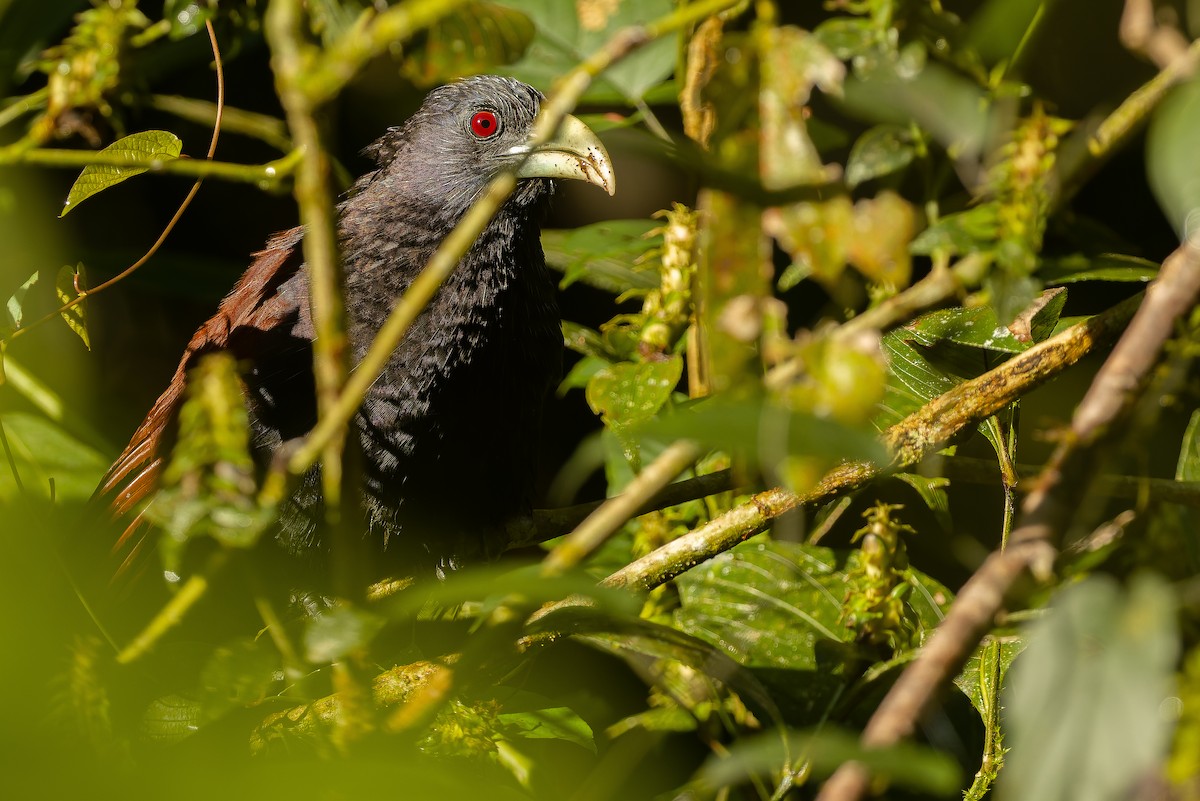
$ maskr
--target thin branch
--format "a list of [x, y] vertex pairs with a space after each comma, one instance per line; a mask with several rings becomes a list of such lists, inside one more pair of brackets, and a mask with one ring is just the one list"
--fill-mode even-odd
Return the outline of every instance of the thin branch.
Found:
[[776, 518], [802, 505], [819, 505], [857, 488], [888, 470], [905, 469], [944, 446], [958, 432], [987, 418], [1038, 385], [1062, 372], [1116, 334], [1135, 311], [1138, 299], [1134, 297], [1027, 350], [977, 378], [959, 384], [887, 430], [883, 437], [893, 458], [887, 467], [865, 462], [846, 463], [829, 472], [813, 489], [799, 496], [778, 487], [759, 493], [743, 504], [621, 569], [604, 580], [608, 586], [630, 586], [648, 589], [665, 582], [705, 560], [710, 559], [771, 525]]
[[597, 549], [628, 521], [637, 515], [639, 509], [700, 457], [702, 452], [696, 442], [681, 440], [672, 444], [634, 478], [624, 492], [601, 505], [546, 556], [542, 564], [543, 573], [551, 575], [561, 573], [576, 565]]
[[1129, 95], [1120, 105], [1093, 128], [1084, 127], [1063, 143], [1056, 167], [1059, 178], [1058, 190], [1052, 198], [1052, 205], [1057, 208], [1068, 201], [1099, 169], [1108, 159], [1139, 130], [1172, 87], [1194, 74], [1200, 63], [1200, 40], [1196, 40], [1179, 58], [1166, 66], [1149, 81]]
[[138, 159], [86, 150], [42, 148], [22, 149], [0, 148], [0, 165], [19, 164], [76, 169], [91, 166], [109, 166], [131, 169], [141, 168], [150, 173], [187, 176], [199, 179], [214, 178], [236, 182], [270, 186], [277, 185], [292, 172], [299, 159], [299, 153], [292, 152], [279, 159], [262, 164], [242, 164], [202, 159], [179, 158], [171, 159], [154, 158]]
[[[1200, 292], [1200, 236], [1183, 243], [1164, 263], [1130, 325], [1094, 379], [1075, 412], [1068, 437], [1060, 445], [1033, 490], [1023, 503], [1021, 516], [1006, 550], [994, 552], [962, 589], [944, 619], [914, 662], [907, 667], [870, 719], [861, 739], [865, 747], [886, 747], [908, 737], [940, 691], [959, 671], [993, 623], [1014, 583], [1023, 575], [1047, 576], [1058, 553], [1052, 542], [1077, 512], [1077, 499], [1098, 471], [1104, 443], [1121, 417], [1129, 410], [1178, 319], [1191, 308]], [[817, 801], [855, 801], [863, 797], [869, 786], [869, 776], [860, 763], [846, 763], [823, 787]]]
[[0, 127], [4, 126], [27, 113], [34, 111], [44, 106], [49, 96], [49, 89], [44, 87], [25, 96], [18, 98], [0, 110]]
[[1179, 60], [1188, 49], [1188, 40], [1178, 29], [1171, 25], [1159, 23], [1156, 17], [1153, 0], [1126, 0], [1119, 27], [1119, 37], [1127, 49], [1146, 56], [1162, 69]]
[[[225, 106], [223, 110], [224, 121], [223, 127], [226, 132], [249, 136], [260, 140], [283, 153], [289, 153], [293, 148], [285, 122], [273, 116]], [[194, 123], [209, 126], [213, 124], [218, 107], [214, 102], [176, 95], [152, 94], [149, 100], [150, 107]]]
[[[302, 248], [309, 279], [311, 314], [314, 328], [313, 359], [318, 416], [325, 420], [341, 391], [347, 372], [347, 351], [334, 204], [330, 187], [330, 162], [321, 141], [320, 131], [314, 115], [319, 104], [303, 86], [311, 65], [311, 55], [302, 30], [303, 17], [300, 0], [279, 0], [268, 7], [264, 23], [265, 34], [272, 51], [271, 59], [277, 90], [294, 140], [302, 155], [296, 178], [294, 192], [305, 233]], [[321, 475], [326, 514], [335, 523], [339, 511], [342, 476], [342, 447], [344, 439], [344, 424], [335, 427], [321, 449], [322, 471]]]

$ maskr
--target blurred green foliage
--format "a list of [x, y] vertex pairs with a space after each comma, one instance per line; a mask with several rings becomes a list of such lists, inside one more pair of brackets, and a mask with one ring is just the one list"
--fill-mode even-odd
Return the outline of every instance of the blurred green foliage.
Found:
[[[1156, 70], [1120, 46], [1118, 0], [833, 0], [824, 4], [715, 1], [693, 26], [649, 40], [591, 84], [579, 111], [611, 143], [623, 189], [612, 205], [586, 208], [568, 191], [545, 241], [548, 262], [562, 274], [565, 344], [572, 354], [549, 437], [568, 485], [616, 495], [677, 439], [698, 443], [701, 454], [681, 479], [731, 470], [723, 491], [631, 519], [573, 574], [543, 575], [535, 548], [434, 581], [410, 576], [336, 596], [306, 590], [303, 573], [274, 553], [234, 364], [217, 354], [193, 374], [161, 492], [145, 513], [154, 568], [136, 582], [112, 582], [108, 550], [120, 530], [88, 497], [186, 339], [264, 236], [294, 222], [294, 210], [274, 194], [295, 161], [270, 78], [260, 2], [68, 2], [0, 1], [0, 606], [0, 736], [6, 797], [187, 797], [810, 798], [839, 763], [861, 759], [895, 798], [941, 797], [1058, 799], [1139, 798], [1161, 784], [1180, 798], [1198, 798], [1197, 455], [1196, 320], [1184, 321], [1127, 432], [1113, 432], [1110, 468], [1135, 476], [1172, 476], [1180, 499], [1078, 495], [1077, 540], [1064, 549], [1061, 583], [1022, 588], [913, 745], [864, 753], [854, 738], [893, 680], [934, 632], [962, 582], [1012, 525], [1014, 461], [1035, 465], [1069, 416], [1088, 366], [971, 428], [912, 471], [779, 518], [771, 529], [639, 597], [595, 581], [755, 502], [746, 492], [776, 484], [802, 494], [847, 461], [888, 462], [878, 436], [944, 393], [1140, 290], [1200, 210], [1199, 81], [1188, 78], [1164, 97], [1133, 94]], [[699, 7], [698, 0], [500, 0], [462, 3], [371, 62], [324, 111], [337, 157], [401, 119], [428, 87], [479, 71], [510, 73], [550, 93], [558, 79], [621, 31]], [[164, 226], [179, 189], [138, 160], [198, 157], [214, 112], [208, 22], [222, 45], [230, 100], [219, 158], [243, 195], [211, 179], [181, 230], [147, 268], [86, 305], [56, 312], [131, 263]], [[385, 4], [322, 0], [304, 4], [310, 42], [330, 54], [364, 34]], [[1095, 123], [1120, 105], [1148, 134], [1098, 144]], [[1162, 2], [1160, 19], [1195, 34], [1196, 3]], [[977, 484], [957, 478], [956, 466], [981, 455], [997, 463]], [[909, 301], [946, 274], [951, 288], [931, 300]], [[94, 157], [77, 179], [50, 169]], [[53, 219], [103, 190], [84, 212]]]

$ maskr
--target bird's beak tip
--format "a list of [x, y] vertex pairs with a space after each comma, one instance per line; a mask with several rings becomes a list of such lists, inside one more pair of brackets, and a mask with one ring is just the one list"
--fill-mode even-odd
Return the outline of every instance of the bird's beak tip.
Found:
[[571, 115], [566, 115], [556, 136], [544, 144], [534, 148], [517, 172], [519, 178], [560, 178], [582, 180], [602, 188], [608, 195], [613, 196], [616, 190], [615, 174], [609, 154], [598, 136], [582, 121]]

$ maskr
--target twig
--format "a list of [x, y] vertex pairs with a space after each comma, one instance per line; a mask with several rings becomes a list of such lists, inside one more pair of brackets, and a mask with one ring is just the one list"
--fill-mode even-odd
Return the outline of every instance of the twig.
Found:
[[570, 569], [596, 550], [626, 522], [635, 516], [640, 508], [698, 459], [702, 451], [696, 443], [686, 440], [674, 442], [632, 480], [623, 493], [602, 504], [546, 556], [542, 564], [543, 573], [551, 575]]
[[[288, 153], [293, 149], [284, 121], [273, 116], [225, 106], [223, 110], [225, 131], [252, 137], [264, 142], [283, 153]], [[194, 123], [211, 126], [215, 117], [217, 106], [209, 101], [176, 95], [152, 94], [149, 99], [150, 107]]]
[[[318, 414], [323, 419], [337, 400], [347, 373], [347, 356], [334, 204], [329, 186], [330, 165], [314, 114], [319, 103], [302, 86], [310, 66], [310, 54], [303, 42], [301, 0], [279, 0], [268, 7], [264, 23], [265, 34], [272, 51], [272, 65], [277, 89], [295, 144], [302, 154], [293, 191], [305, 231], [302, 247], [309, 278], [311, 314], [314, 328], [313, 358]], [[321, 449], [321, 477], [326, 515], [334, 522], [339, 512], [342, 471], [342, 448], [345, 426], [336, 426]]]
[[1196, 40], [1178, 59], [1167, 65], [1149, 81], [1132, 93], [1094, 128], [1086, 127], [1070, 137], [1062, 145], [1056, 167], [1059, 177], [1058, 188], [1051, 199], [1052, 207], [1059, 207], [1065, 203], [1092, 177], [1114, 152], [1138, 131], [1171, 88], [1194, 73], [1200, 63], [1200, 40]]
[[1119, 36], [1122, 43], [1132, 51], [1145, 55], [1161, 69], [1179, 60], [1188, 48], [1188, 41], [1182, 33], [1171, 25], [1161, 24], [1157, 21], [1152, 0], [1126, 0], [1119, 27]]
[[[506, 528], [508, 550], [530, 546], [567, 534], [603, 505], [613, 499], [554, 509], [535, 509], [531, 517], [520, 518], [510, 522]], [[727, 469], [669, 484], [642, 504], [630, 517], [634, 517], [736, 489], [732, 471]]]
[[[964, 586], [945, 617], [915, 661], [908, 666], [871, 717], [861, 739], [865, 747], [887, 747], [912, 734], [916, 724], [942, 688], [956, 674], [992, 625], [1015, 581], [1029, 571], [1038, 576], [1047, 576], [1058, 553], [1052, 541], [1076, 512], [1075, 498], [1080, 488], [1085, 488], [1099, 467], [1100, 447], [1122, 414], [1128, 410], [1179, 317], [1191, 308], [1200, 292], [1200, 236], [1185, 242], [1166, 260], [1131, 323], [1096, 376], [1074, 415], [1069, 436], [1061, 443], [1022, 507], [1022, 512], [1007, 549], [993, 553]], [[857, 801], [869, 787], [869, 776], [860, 763], [846, 763], [824, 785], [817, 801]]]
[[[1064, 371], [1119, 331], [1135, 310], [1138, 298], [1132, 298], [1035, 346], [981, 376], [958, 385], [887, 430], [883, 436], [893, 458], [888, 470], [907, 468], [937, 450], [961, 430], [990, 416], [1038, 385]], [[755, 495], [751, 500], [622, 568], [604, 580], [608, 586], [631, 586], [649, 590], [765, 529], [779, 516], [800, 506], [822, 504], [860, 486], [882, 474], [886, 467], [871, 463], [855, 462], [841, 465], [825, 475], [816, 487], [800, 496], [777, 487]]]
[[157, 158], [139, 159], [113, 155], [98, 151], [69, 149], [37, 148], [14, 150], [0, 148], [0, 165], [18, 164], [75, 169], [90, 166], [111, 166], [126, 169], [144, 168], [148, 173], [178, 175], [200, 179], [215, 178], [228, 181], [272, 186], [278, 184], [291, 173], [299, 159], [299, 154], [294, 152], [272, 161], [261, 164], [241, 164], [211, 160], [211, 156], [204, 159], [178, 158], [170, 159]]
[[[1141, 476], [1105, 474], [1097, 477], [1097, 483], [1105, 496], [1116, 498], [1145, 498], [1152, 503], [1172, 503], [1200, 509], [1200, 481], [1189, 481]], [[997, 466], [995, 460], [955, 456], [945, 460], [942, 470], [943, 474], [952, 481], [993, 485], [997, 474]], [[1019, 464], [1013, 465], [1018, 475], [1033, 476], [1038, 474], [1041, 468], [1030, 465]], [[1018, 482], [1017, 491], [1022, 488]]]

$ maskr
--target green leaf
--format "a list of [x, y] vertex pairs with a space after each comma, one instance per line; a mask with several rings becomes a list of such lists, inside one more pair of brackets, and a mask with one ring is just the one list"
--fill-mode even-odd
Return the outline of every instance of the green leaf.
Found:
[[826, 726], [814, 733], [794, 732], [768, 732], [736, 740], [723, 755], [710, 757], [697, 776], [703, 787], [712, 791], [745, 782], [754, 777], [777, 776], [780, 771], [793, 768], [798, 761], [806, 762], [815, 777], [826, 777], [846, 762], [854, 761], [864, 764], [874, 776], [884, 778], [889, 784], [938, 795], [950, 795], [961, 789], [961, 773], [953, 758], [925, 746], [904, 743], [887, 748], [864, 748], [857, 735]]
[[306, 657], [310, 662], [321, 664], [337, 661], [351, 652], [366, 647], [384, 623], [384, 619], [363, 610], [342, 605], [318, 613], [309, 623], [304, 633], [304, 645]]
[[[4, 414], [3, 423], [16, 466], [24, 483], [26, 492], [47, 499], [50, 494], [50, 481], [54, 482], [54, 496], [58, 502], [81, 502], [89, 498], [108, 466], [110, 460], [98, 451], [74, 438], [52, 422], [38, 415], [22, 413]], [[13, 500], [19, 493], [9, 467], [0, 455], [0, 500]]]
[[576, 362], [561, 382], [558, 388], [558, 395], [565, 395], [568, 390], [575, 388], [584, 388], [597, 373], [609, 366], [610, 361], [594, 356], [585, 356]]
[[12, 330], [16, 330], [22, 325], [24, 313], [24, 299], [29, 290], [39, 280], [40, 272], [33, 272], [13, 293], [6, 302], [5, 309], [7, 321], [6, 327]]
[[211, 20], [215, 16], [216, 4], [215, 0], [166, 0], [163, 11], [163, 19], [170, 21], [169, 38], [174, 41], [191, 36], [204, 29], [206, 21]]
[[955, 684], [968, 698], [984, 720], [989, 718], [989, 707], [999, 691], [1005, 687], [1005, 679], [1012, 662], [1025, 648], [1026, 642], [1023, 638], [1009, 637], [998, 640], [989, 639], [981, 644], [967, 662], [962, 671], [954, 680]]
[[498, 717], [507, 735], [531, 739], [555, 739], [575, 743], [595, 753], [596, 749], [592, 729], [580, 715], [570, 708], [560, 706], [521, 712], [501, 713]]
[[147, 707], [141, 720], [141, 735], [147, 740], [159, 745], [176, 744], [196, 733], [202, 724], [202, 705], [194, 698], [176, 694], [155, 698]]
[[926, 255], [942, 252], [948, 255], [960, 255], [983, 250], [994, 244], [999, 230], [998, 208], [995, 203], [986, 203], [964, 211], [945, 215], [918, 235], [911, 244], [910, 249], [913, 254]]
[[[675, 9], [671, 0], [641, 0], [635, 2], [575, 4], [561, 0], [502, 0], [499, 4], [528, 15], [538, 32], [519, 62], [501, 70], [546, 91], [564, 74], [604, 44], [619, 30], [627, 26], [644, 24], [671, 13]], [[629, 101], [640, 101], [649, 90], [668, 78], [674, 70], [679, 36], [675, 34], [660, 38], [635, 51], [600, 76], [584, 96], [584, 102], [613, 99], [614, 94]]]
[[916, 151], [909, 129], [896, 125], [884, 124], [872, 128], [863, 133], [854, 144], [848, 156], [845, 173], [845, 181], [852, 188], [862, 183], [897, 171], [910, 164], [915, 157]]
[[570, 230], [545, 230], [541, 236], [548, 266], [564, 274], [560, 287], [565, 288], [577, 281], [602, 290], [620, 294], [634, 290], [646, 290], [658, 287], [659, 277], [656, 269], [638, 269], [633, 266], [651, 250], [661, 244], [661, 237], [648, 237], [649, 233], [660, 225], [655, 221], [644, 219], [606, 221]]
[[468, 75], [492, 71], [499, 65], [511, 64], [522, 57], [535, 35], [535, 27], [528, 16], [489, 2], [472, 2], [441, 18], [426, 30], [420, 46], [406, 50], [406, 57], [400, 65], [401, 73], [419, 87], [430, 87]]
[[[849, 573], [860, 569], [862, 551], [837, 552], [823, 547], [758, 539], [743, 544], [683, 574], [675, 581], [680, 594], [680, 608], [675, 615], [676, 625], [685, 632], [714, 645], [751, 671], [770, 690], [789, 721], [798, 725], [814, 723], [823, 716], [846, 685], [858, 675], [863, 655], [854, 643], [854, 634], [843, 611], [846, 597], [853, 588]], [[952, 596], [943, 586], [911, 569], [905, 580], [912, 588], [904, 598], [903, 615], [919, 638], [936, 626]]]
[[[86, 273], [83, 264], [79, 263], [75, 268], [68, 265], [61, 267], [56, 278], [56, 296], [60, 304], [65, 305], [80, 296], [80, 290], [86, 290]], [[60, 313], [69, 328], [80, 338], [87, 349], [91, 350], [86, 318], [86, 300], [82, 300]]]
[[876, 42], [876, 28], [872, 20], [840, 16], [821, 22], [812, 33], [839, 59], [848, 60], [874, 46]]
[[1047, 285], [1058, 285], [1089, 281], [1148, 283], [1158, 274], [1159, 265], [1146, 259], [1119, 254], [1103, 254], [1096, 256], [1075, 255], [1046, 261], [1036, 275]]
[[607, 366], [597, 372], [587, 384], [586, 395], [588, 405], [610, 425], [618, 428], [630, 426], [651, 419], [671, 396], [682, 374], [682, 359], [676, 355], [665, 360], [636, 363], [624, 362]]
[[874, 122], [908, 125], [914, 122], [935, 141], [939, 143], [955, 158], [969, 158], [981, 153], [987, 137], [992, 106], [985, 90], [965, 75], [932, 59], [920, 67], [916, 76], [908, 77], [916, 65], [903, 51], [895, 62], [879, 59], [872, 70], [855, 69], [856, 77], [846, 79], [844, 99], [846, 106], [855, 115]]
[[610, 349], [603, 336], [595, 330], [571, 321], [563, 320], [561, 324], [565, 347], [584, 356], [594, 356], [608, 362], [618, 361], [620, 357]]
[[1179, 646], [1175, 598], [1170, 585], [1156, 575], [1139, 574], [1124, 589], [1111, 577], [1094, 575], [1059, 592], [1047, 616], [1028, 627], [1028, 647], [1013, 666], [1009, 691], [1004, 698], [1010, 750], [998, 787], [998, 801], [1116, 801], [1128, 798], [1138, 782], [1161, 765], [1170, 741], [1172, 721], [1162, 713], [1162, 704], [1172, 693], [1174, 668]]
[[204, 711], [207, 718], [213, 719], [231, 709], [253, 705], [266, 697], [270, 688], [276, 681], [275, 673], [280, 668], [280, 658], [267, 637], [259, 640], [243, 638], [216, 648], [202, 669], [200, 676], [200, 686], [204, 700]]
[[[157, 162], [169, 161], [179, 157], [182, 149], [182, 141], [169, 131], [152, 130], [132, 134], [116, 141], [99, 152], [105, 155], [134, 162], [143, 162], [150, 160]], [[147, 171], [151, 166], [133, 166], [92, 165], [85, 167], [71, 188], [60, 216], [64, 216], [85, 200], [98, 193], [127, 179]]]
[[912, 341], [927, 347], [934, 347], [942, 343], [947, 342], [997, 353], [1016, 354], [1028, 349], [1032, 343], [1020, 341], [1007, 327], [1000, 325], [993, 308], [989, 307], [962, 308], [958, 307], [936, 311], [923, 315], [904, 329]]
[[913, 473], [898, 473], [894, 477], [913, 488], [933, 514], [944, 531], [950, 534], [954, 529], [953, 520], [950, 513], [949, 498], [946, 488], [950, 485], [949, 479], [938, 476], [931, 477]]
[[1200, 129], [1200, 78], [1194, 78], [1176, 87], [1154, 113], [1147, 134], [1146, 148], [1147, 176], [1152, 190], [1165, 215], [1182, 238], [1200, 229], [1200, 150], [1196, 146], [1196, 131]]

